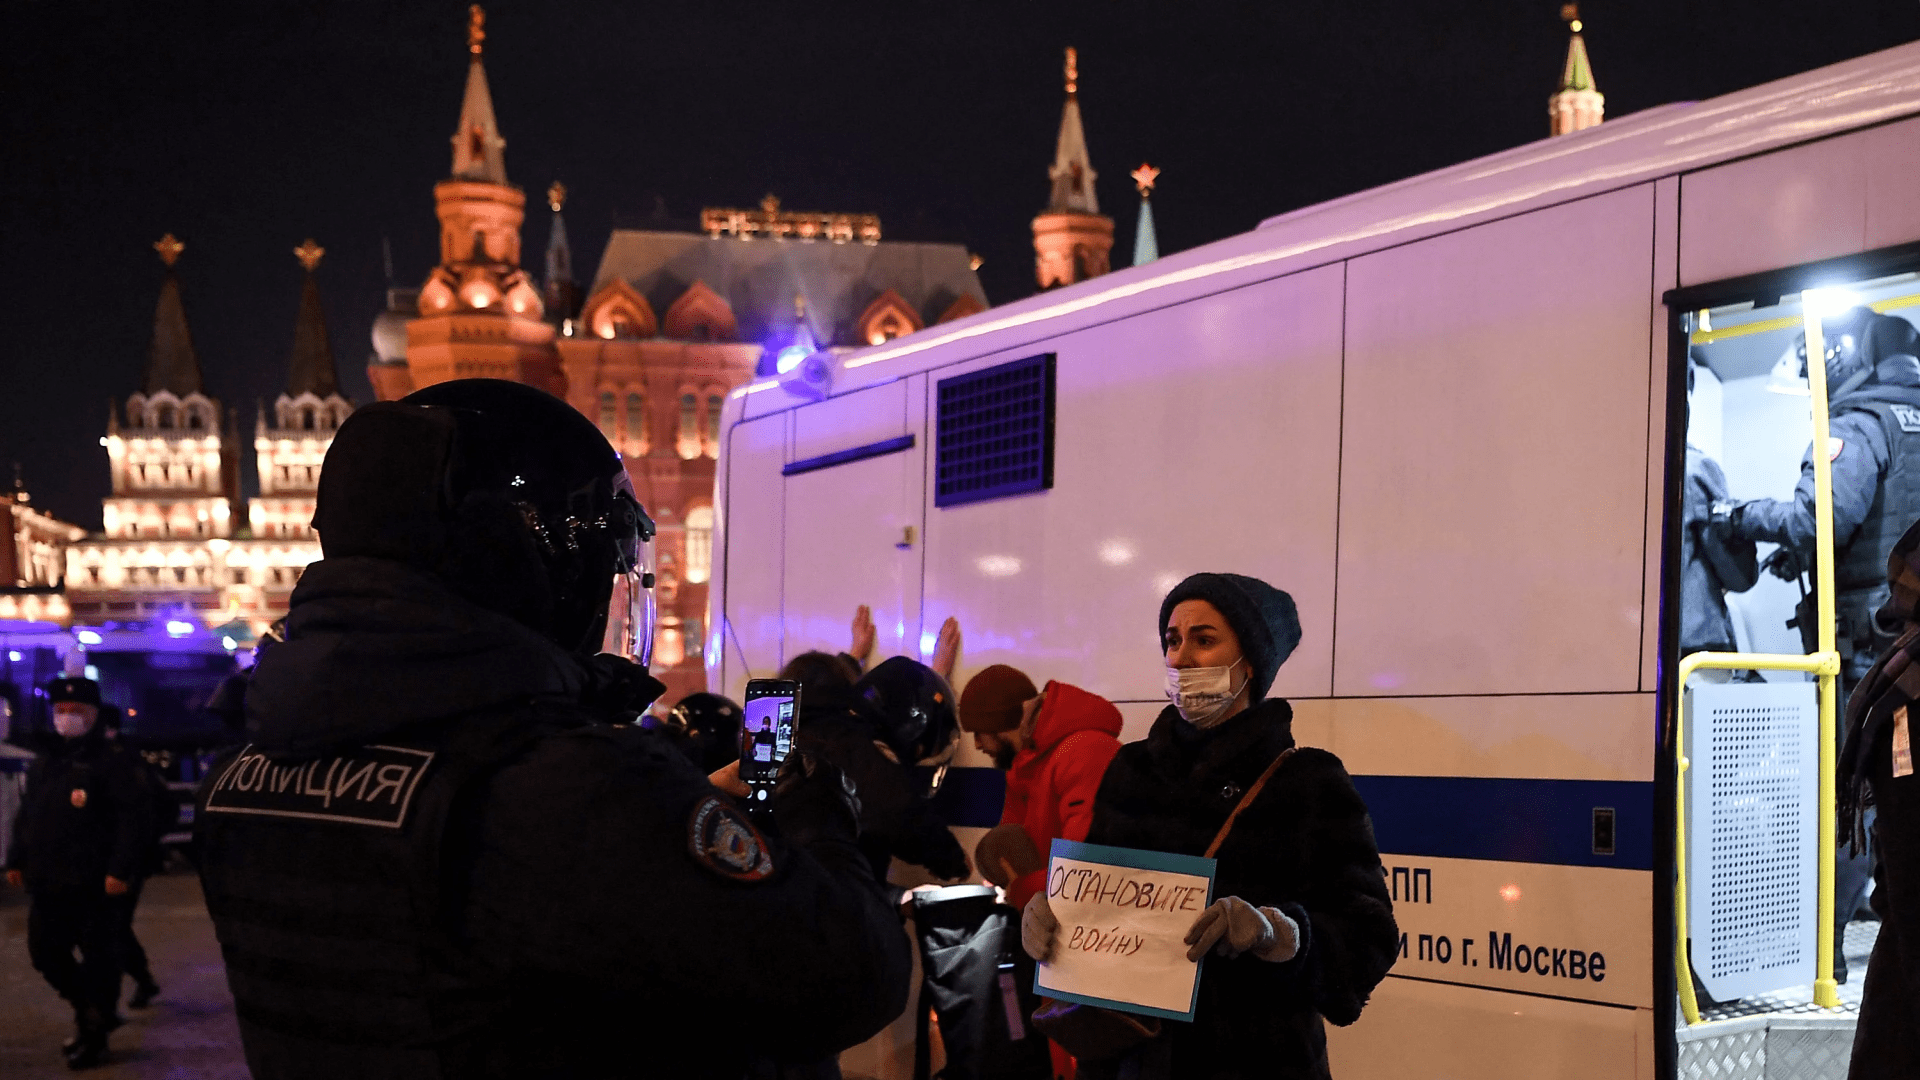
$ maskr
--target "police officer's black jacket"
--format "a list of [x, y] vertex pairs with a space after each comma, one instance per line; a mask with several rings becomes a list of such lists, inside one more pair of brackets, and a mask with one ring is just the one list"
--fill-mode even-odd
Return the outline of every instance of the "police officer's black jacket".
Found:
[[[1203, 963], [1194, 1022], [1170, 1022], [1171, 1075], [1180, 1078], [1325, 1078], [1328, 1074], [1322, 1017], [1344, 1026], [1356, 1020], [1371, 991], [1395, 961], [1397, 932], [1369, 816], [1338, 757], [1319, 749], [1301, 748], [1284, 763], [1238, 819], [1219, 853], [1214, 896], [1238, 896], [1252, 905], [1278, 907], [1300, 926], [1299, 952], [1287, 962], [1272, 963], [1247, 955], [1229, 959], [1210, 955]], [[1146, 740], [1122, 746], [1102, 780], [1087, 842], [1201, 856], [1246, 790], [1293, 740], [1289, 703], [1270, 698], [1205, 733], [1184, 722], [1171, 706], [1160, 714]]]
[[738, 1075], [750, 1055], [819, 1056], [865, 1039], [903, 1008], [910, 961], [899, 927], [847, 833], [806, 836], [806, 848], [764, 837], [662, 738], [637, 726], [607, 726], [587, 704], [595, 679], [585, 665], [514, 621], [462, 600], [432, 578], [385, 560], [349, 557], [311, 565], [294, 594], [287, 641], [263, 658], [248, 694], [250, 743], [211, 770], [197, 816], [207, 897], [224, 955], [254, 1077]]
[[836, 763], [857, 786], [861, 808], [861, 845], [877, 878], [884, 881], [892, 858], [924, 868], [945, 881], [967, 877], [969, 867], [963, 847], [916, 785], [913, 767], [893, 760], [877, 746], [877, 726], [861, 716], [857, 708], [835, 698], [827, 708], [812, 709], [802, 697], [803, 714], [796, 734], [800, 747]]
[[86, 736], [73, 740], [57, 740], [46, 755], [31, 766], [6, 868], [22, 870], [28, 889], [38, 895], [71, 888], [100, 893], [108, 875], [128, 883], [143, 874], [153, 830], [150, 801], [127, 757], [107, 743], [98, 722]]

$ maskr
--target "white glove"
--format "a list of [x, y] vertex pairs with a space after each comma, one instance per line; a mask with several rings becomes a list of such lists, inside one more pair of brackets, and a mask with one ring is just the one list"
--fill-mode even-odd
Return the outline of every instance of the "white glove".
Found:
[[1036, 961], [1045, 962], [1053, 955], [1059, 924], [1051, 910], [1045, 892], [1041, 891], [1033, 896], [1023, 910], [1021, 921], [1021, 938], [1024, 951]]
[[1298, 925], [1280, 910], [1270, 907], [1256, 907], [1235, 896], [1227, 896], [1215, 901], [1197, 917], [1184, 939], [1190, 947], [1187, 954], [1189, 960], [1197, 961], [1211, 949], [1221, 956], [1230, 957], [1248, 953], [1263, 961], [1282, 962], [1291, 959], [1297, 951], [1299, 935]]

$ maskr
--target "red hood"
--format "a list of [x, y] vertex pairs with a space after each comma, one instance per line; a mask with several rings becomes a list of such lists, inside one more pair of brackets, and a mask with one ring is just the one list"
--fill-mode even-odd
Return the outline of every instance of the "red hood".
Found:
[[1043, 755], [1068, 736], [1084, 730], [1100, 731], [1118, 737], [1122, 729], [1122, 715], [1112, 703], [1101, 697], [1066, 683], [1051, 680], [1046, 686], [1033, 737], [1033, 752]]

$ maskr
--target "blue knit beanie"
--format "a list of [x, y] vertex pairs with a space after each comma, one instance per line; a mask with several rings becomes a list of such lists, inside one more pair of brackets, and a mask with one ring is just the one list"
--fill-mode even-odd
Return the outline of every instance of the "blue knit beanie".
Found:
[[1244, 657], [1252, 669], [1249, 704], [1263, 701], [1281, 665], [1300, 643], [1301, 627], [1293, 597], [1259, 579], [1236, 574], [1202, 573], [1188, 576], [1168, 593], [1159, 610], [1159, 635], [1163, 653], [1165, 634], [1174, 606], [1186, 600], [1204, 600], [1219, 610], [1238, 638]]

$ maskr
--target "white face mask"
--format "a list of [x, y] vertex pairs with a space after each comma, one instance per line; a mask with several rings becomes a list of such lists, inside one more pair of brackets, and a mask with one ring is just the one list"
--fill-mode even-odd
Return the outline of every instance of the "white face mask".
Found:
[[93, 718], [80, 711], [56, 710], [53, 717], [53, 723], [57, 733], [65, 739], [77, 739], [87, 735], [93, 724]]
[[1165, 690], [1168, 698], [1187, 722], [1203, 730], [1217, 725], [1226, 718], [1227, 711], [1245, 687], [1244, 679], [1238, 687], [1233, 685], [1233, 670], [1236, 662], [1225, 666], [1182, 668], [1167, 666]]

